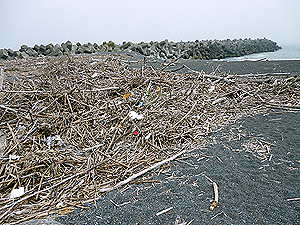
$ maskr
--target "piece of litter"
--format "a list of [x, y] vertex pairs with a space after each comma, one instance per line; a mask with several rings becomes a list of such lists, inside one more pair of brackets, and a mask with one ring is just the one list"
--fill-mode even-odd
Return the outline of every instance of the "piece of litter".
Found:
[[156, 212], [156, 216], [158, 216], [169, 211], [173, 209], [173, 207], [170, 207], [168, 208], [157, 213]]
[[181, 216], [177, 216], [175, 221], [174, 224], [175, 225], [186, 225], [187, 223], [181, 218], [179, 217]]
[[64, 205], [63, 202], [60, 202], [56, 204], [56, 208], [60, 208]]
[[210, 93], [215, 90], [215, 86], [211, 86], [208, 90], [209, 94]]
[[24, 187], [21, 187], [17, 189], [13, 189], [11, 193], [9, 198], [11, 199], [19, 197], [23, 195], [24, 195], [25, 191]]
[[22, 157], [21, 156], [13, 155], [9, 155], [9, 160], [18, 160]]
[[129, 94], [125, 94], [123, 97], [123, 98], [127, 98], [133, 95], [132, 93], [127, 93]]
[[19, 129], [22, 131], [26, 130], [26, 127], [21, 125], [19, 125]]
[[129, 115], [130, 119], [132, 120], [136, 119], [140, 120], [144, 118], [143, 114], [138, 114], [137, 112], [131, 111], [130, 110]]
[[98, 74], [100, 73], [95, 73], [90, 77], [94, 78], [100, 75]]
[[49, 146], [55, 141], [57, 141], [60, 146], [63, 142], [60, 136], [61, 135], [54, 135], [56, 136], [51, 136], [47, 137], [47, 145]]
[[149, 139], [152, 133], [149, 133], [145, 138], [147, 141]]
[[219, 103], [223, 102], [226, 98], [224, 97], [220, 98], [219, 98], [213, 101], [212, 103], [213, 105]]

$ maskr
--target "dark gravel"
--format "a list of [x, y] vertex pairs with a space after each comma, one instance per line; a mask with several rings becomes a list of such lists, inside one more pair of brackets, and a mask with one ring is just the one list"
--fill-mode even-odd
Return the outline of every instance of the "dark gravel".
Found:
[[182, 60], [182, 62], [194, 70], [200, 71], [202, 70], [208, 73], [213, 72], [219, 65], [219, 70], [222, 72], [228, 72], [239, 75], [244, 74], [254, 74], [277, 73], [283, 73], [300, 74], [300, 60], [288, 60], [266, 61], [218, 61], [196, 60]]
[[[208, 74], [215, 71], [217, 73], [227, 73], [240, 75], [247, 74], [263, 74], [284, 73], [288, 73], [292, 75], [300, 75], [300, 60], [281, 60], [259, 61], [230, 61], [208, 60], [196, 60], [192, 59], [186, 60], [181, 59], [179, 62], [184, 64], [190, 68], [196, 71], [203, 71]], [[133, 57], [131, 58], [135, 59], [143, 60], [144, 57], [138, 53], [134, 52], [129, 53], [121, 53]], [[164, 64], [169, 62], [167, 61], [157, 60], [157, 63], [148, 63], [152, 66], [156, 68], [160, 68], [164, 67], [163, 63]], [[181, 64], [176, 66], [170, 66], [165, 70], [171, 71], [181, 67]], [[131, 66], [141, 68], [142, 63], [137, 64], [130, 64]], [[182, 73], [187, 72], [187, 69], [183, 69], [176, 72]]]

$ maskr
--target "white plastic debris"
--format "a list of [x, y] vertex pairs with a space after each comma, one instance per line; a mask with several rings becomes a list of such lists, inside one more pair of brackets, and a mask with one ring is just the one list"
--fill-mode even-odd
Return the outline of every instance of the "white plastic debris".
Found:
[[209, 93], [213, 92], [215, 90], [215, 86], [211, 86], [208, 90]]
[[51, 136], [47, 137], [47, 145], [49, 146], [55, 141], [57, 141], [60, 146], [63, 142], [60, 136], [61, 135], [54, 135], [56, 136]]
[[90, 63], [90, 65], [94, 65], [98, 63], [97, 62], [94, 62]]
[[24, 195], [25, 191], [24, 187], [21, 187], [17, 189], [13, 189], [11, 193], [9, 198], [11, 199], [19, 197], [23, 195]]
[[26, 213], [30, 211], [29, 209], [21, 209], [23, 210], [19, 210], [12, 212], [16, 215], [20, 215]]
[[213, 101], [212, 103], [213, 105], [219, 103], [223, 102], [226, 98], [224, 97], [220, 98], [219, 98]]
[[19, 125], [19, 129], [22, 131], [26, 130], [26, 127], [22, 125]]
[[150, 133], [144, 138], [147, 140], [150, 138], [152, 133]]
[[95, 73], [90, 77], [94, 78], [100, 75], [98, 74], [100, 73]]
[[130, 110], [129, 115], [130, 119], [132, 120], [136, 119], [140, 120], [144, 118], [143, 114], [138, 114], [137, 112], [131, 111]]
[[21, 156], [13, 155], [9, 155], [9, 160], [18, 160], [22, 157]]
[[60, 202], [56, 204], [56, 208], [60, 208], [64, 205], [63, 202]]

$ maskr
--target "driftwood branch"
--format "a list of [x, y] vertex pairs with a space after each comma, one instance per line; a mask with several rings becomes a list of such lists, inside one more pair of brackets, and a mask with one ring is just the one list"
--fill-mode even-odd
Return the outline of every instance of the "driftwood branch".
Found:
[[157, 163], [150, 167], [138, 173], [131, 176], [125, 180], [118, 183], [115, 186], [107, 188], [103, 188], [98, 191], [102, 192], [105, 192], [113, 190], [118, 188], [119, 187], [124, 185], [135, 179], [140, 176], [158, 167], [159, 167], [164, 164], [175, 159], [186, 152], [186, 150], [184, 150], [175, 155], [170, 158], [167, 159]]
[[172, 128], [173, 129], [182, 121], [186, 118], [187, 118], [188, 115], [192, 112], [195, 107], [197, 103], [196, 101], [194, 104], [187, 114], [183, 117], [181, 117], [183, 118], [179, 120]]
[[3, 88], [4, 76], [4, 73], [3, 68], [0, 68], [0, 92]]
[[214, 202], [211, 204], [210, 209], [211, 210], [213, 210], [218, 206], [219, 200], [218, 187], [216, 183], [217, 182], [215, 182], [210, 178], [204, 174], [202, 175], [213, 184], [214, 192]]
[[259, 77], [264, 76], [262, 77], [267, 76], [287, 76], [292, 74], [290, 73], [270, 73], [258, 74], [254, 74], [250, 73], [252, 74], [248, 74], [234, 75], [239, 78], [247, 77], [245, 78], [250, 77]]
[[298, 198], [287, 199], [287, 201], [296, 201], [300, 200], [300, 197]]
[[300, 105], [283, 105], [277, 104], [267, 103], [266, 106], [270, 108], [278, 109], [282, 109], [296, 111], [300, 111]]
[[183, 64], [185, 68], [186, 68], [190, 71], [194, 73], [199, 74], [205, 78], [209, 78], [217, 80], [223, 80], [228, 83], [232, 83], [236, 82], [234, 80], [230, 80], [225, 77], [216, 76], [216, 75], [205, 74], [201, 74], [200, 72], [193, 70], [189, 67], [184, 64]]
[[168, 67], [177, 62], [183, 55], [181, 53], [181, 55], [172, 61], [170, 62], [161, 69], [162, 71], [166, 69]]
[[83, 92], [93, 92], [102, 91], [117, 90], [120, 88], [118, 87], [109, 87], [105, 88], [97, 88], [90, 90], [80, 90]]
[[216, 183], [215, 182], [211, 183], [213, 184], [214, 192], [214, 202], [211, 204], [210, 209], [210, 210], [214, 210], [218, 205], [219, 202], [218, 197], [219, 199], [218, 195], [219, 197], [218, 192], [218, 187]]

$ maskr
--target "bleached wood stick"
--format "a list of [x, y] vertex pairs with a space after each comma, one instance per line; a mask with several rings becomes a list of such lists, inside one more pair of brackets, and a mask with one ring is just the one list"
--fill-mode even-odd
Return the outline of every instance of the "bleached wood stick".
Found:
[[4, 74], [3, 69], [2, 67], [0, 70], [0, 90], [2, 90], [4, 78]]
[[173, 209], [173, 207], [170, 207], [168, 208], [157, 213], [156, 212], [156, 216], [158, 216], [169, 211]]
[[183, 55], [182, 53], [179, 57], [178, 57], [173, 61], [172, 61], [166, 65], [162, 68], [162, 71], [168, 67], [172, 64], [176, 63]]
[[196, 105], [197, 103], [197, 101], [196, 101], [188, 113], [174, 125], [172, 128], [173, 129], [182, 121], [190, 114]]
[[18, 113], [18, 111], [14, 109], [7, 107], [4, 105], [0, 105], [0, 108], [11, 111], [15, 113]]
[[81, 90], [82, 92], [86, 91], [86, 92], [101, 91], [116, 90], [120, 88], [118, 87], [108, 87], [106, 88], [101, 88], [89, 90]]
[[251, 74], [234, 75], [237, 77], [250, 77], [265, 76], [278, 76], [289, 75], [292, 73], [272, 73], [258, 74], [254, 74], [250, 73]]
[[295, 198], [291, 199], [287, 199], [287, 201], [295, 201], [300, 200], [300, 198]]
[[186, 152], [186, 150], [184, 150], [175, 155], [170, 158], [167, 159], [157, 163], [150, 167], [144, 170], [140, 171], [140, 172], [129, 177], [125, 180], [118, 183], [114, 186], [107, 188], [103, 188], [98, 191], [102, 192], [105, 192], [113, 190], [118, 188], [119, 187], [124, 185], [135, 179], [140, 176], [148, 172], [149, 171], [161, 166], [162, 165], [168, 162], [173, 160]]
[[218, 201], [219, 203], [218, 198], [218, 187], [216, 183], [215, 182], [211, 183], [213, 184], [214, 190], [215, 199], [213, 203], [211, 204], [210, 209], [210, 210], [214, 210], [218, 205]]
[[[10, 93], [46, 93], [44, 94], [49, 93], [51, 92], [49, 91], [37, 91], [39, 90], [31, 91], [16, 91], [2, 90], [0, 89], [1, 92]], [[0, 82], [1, 84], [1, 79]]]
[[202, 75], [204, 78], [209, 78], [219, 80], [223, 80], [228, 83], [232, 83], [236, 82], [234, 80], [230, 80], [224, 77], [217, 76], [215, 75], [201, 74], [200, 72], [193, 70], [189, 67], [184, 64], [183, 63], [184, 67], [185, 67], [192, 72], [198, 74]]
[[270, 106], [281, 107], [289, 108], [300, 109], [300, 105], [299, 104], [297, 105], [287, 105], [289, 104], [284, 105], [276, 104], [268, 103]]

